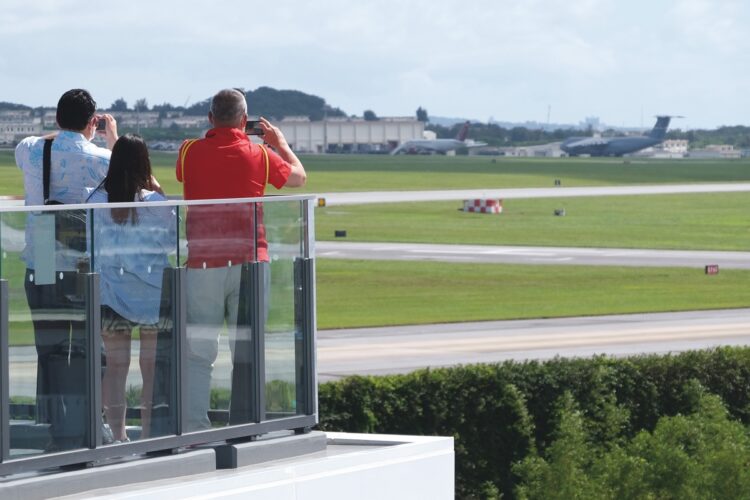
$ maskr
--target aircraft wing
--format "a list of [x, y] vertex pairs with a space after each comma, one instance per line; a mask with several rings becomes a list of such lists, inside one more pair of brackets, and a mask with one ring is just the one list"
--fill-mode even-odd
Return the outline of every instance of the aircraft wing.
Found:
[[472, 148], [477, 148], [487, 146], [487, 143], [483, 142], [478, 142], [467, 140], [465, 141], [464, 142], [464, 147], [471, 149]]

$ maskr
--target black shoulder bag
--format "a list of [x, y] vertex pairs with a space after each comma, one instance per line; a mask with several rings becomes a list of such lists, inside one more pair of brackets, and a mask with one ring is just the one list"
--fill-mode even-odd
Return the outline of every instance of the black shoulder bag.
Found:
[[[82, 252], [86, 252], [86, 217], [85, 210], [73, 210], [57, 211], [54, 213], [55, 219], [55, 238], [63, 246], [75, 251]], [[53, 139], [46, 139], [43, 152], [43, 187], [44, 205], [60, 205], [64, 203], [56, 200], [50, 200], [49, 190], [51, 162], [51, 148]]]

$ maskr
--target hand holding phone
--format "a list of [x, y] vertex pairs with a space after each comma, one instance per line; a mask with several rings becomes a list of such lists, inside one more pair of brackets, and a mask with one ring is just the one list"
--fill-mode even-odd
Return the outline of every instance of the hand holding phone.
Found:
[[107, 122], [106, 121], [103, 117], [99, 117], [97, 123], [96, 131], [99, 132], [99, 131], [103, 132], [106, 131], [106, 126]]
[[245, 132], [247, 135], [264, 136], [264, 131], [259, 124], [259, 120], [248, 120], [245, 127]]

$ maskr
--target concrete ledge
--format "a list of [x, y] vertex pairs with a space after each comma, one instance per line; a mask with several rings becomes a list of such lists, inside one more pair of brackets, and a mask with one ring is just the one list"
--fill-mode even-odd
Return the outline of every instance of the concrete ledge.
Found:
[[[0, 489], [0, 498], [4, 500], [36, 499], [63, 496], [67, 499], [100, 498], [127, 500], [142, 498], [165, 500], [201, 499], [230, 500], [351, 500], [413, 499], [448, 500], [454, 498], [454, 462], [453, 439], [448, 437], [375, 435], [315, 432], [310, 435], [284, 436], [251, 443], [234, 445], [239, 460], [245, 460], [245, 450], [265, 454], [267, 462], [239, 468], [207, 471], [194, 469], [180, 459], [190, 456], [203, 459], [203, 465], [215, 466], [216, 456], [212, 447], [168, 457], [138, 460], [135, 456], [128, 464], [107, 465], [80, 471], [31, 476], [12, 482], [14, 488]], [[280, 445], [290, 448], [311, 450], [320, 445], [321, 440], [328, 443], [324, 450], [275, 460], [263, 447]], [[171, 462], [165, 474], [156, 474], [152, 468], [161, 461]], [[27, 480], [33, 483], [30, 487], [24, 484]]]
[[38, 500], [67, 495], [77, 495], [91, 490], [128, 485], [135, 481], [144, 482], [169, 479], [215, 471], [216, 467], [216, 458], [213, 449], [203, 449], [173, 455], [149, 458], [140, 457], [118, 463], [96, 466], [85, 469], [33, 475], [0, 483], [0, 497], [4, 500]]
[[325, 433], [319, 431], [315, 431], [306, 434], [277, 437], [244, 443], [221, 445], [214, 448], [216, 452], [216, 469], [228, 469], [242, 467], [270, 461], [305, 455], [326, 450], [327, 439]]

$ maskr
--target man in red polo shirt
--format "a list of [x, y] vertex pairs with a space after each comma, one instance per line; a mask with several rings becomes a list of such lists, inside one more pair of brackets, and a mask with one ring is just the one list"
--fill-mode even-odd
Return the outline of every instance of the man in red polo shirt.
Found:
[[[187, 211], [186, 228], [188, 243], [187, 273], [188, 367], [188, 400], [187, 431], [211, 427], [208, 416], [211, 374], [218, 351], [218, 335], [226, 321], [232, 346], [235, 339], [242, 264], [255, 261], [268, 263], [267, 245], [262, 218], [262, 205], [252, 203], [192, 206]], [[176, 169], [177, 180], [182, 182], [185, 200], [262, 197], [268, 183], [276, 188], [304, 186], [306, 179], [304, 167], [289, 146], [280, 130], [265, 119], [259, 120], [265, 146], [253, 144], [245, 133], [247, 106], [244, 95], [236, 89], [224, 89], [213, 97], [208, 118], [213, 127], [202, 139], [185, 141], [179, 151]], [[256, 231], [255, 222], [257, 212], [259, 220]]]

